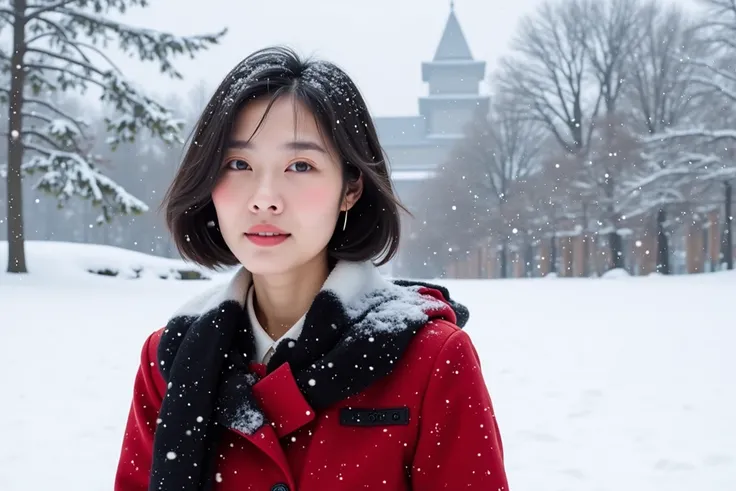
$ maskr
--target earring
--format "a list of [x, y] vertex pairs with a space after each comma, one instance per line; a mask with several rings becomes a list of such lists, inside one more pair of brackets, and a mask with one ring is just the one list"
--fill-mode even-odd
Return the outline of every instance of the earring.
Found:
[[345, 210], [345, 213], [343, 226], [342, 230], [345, 231], [346, 229], [347, 222], [348, 210]]

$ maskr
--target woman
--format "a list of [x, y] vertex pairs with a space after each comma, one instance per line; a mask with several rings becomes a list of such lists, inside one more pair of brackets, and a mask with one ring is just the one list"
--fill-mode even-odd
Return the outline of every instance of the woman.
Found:
[[396, 253], [399, 237], [399, 204], [392, 191], [384, 158], [371, 117], [353, 81], [331, 63], [302, 60], [289, 49], [272, 48], [253, 53], [228, 74], [206, 107], [166, 199], [166, 219], [183, 256], [206, 267], [241, 266], [231, 280], [190, 301], [144, 343], [116, 478], [115, 490], [332, 491], [365, 489], [402, 490], [466, 489], [507, 490], [500, 437], [476, 352], [463, 327], [469, 315], [441, 286], [385, 280], [376, 270]]

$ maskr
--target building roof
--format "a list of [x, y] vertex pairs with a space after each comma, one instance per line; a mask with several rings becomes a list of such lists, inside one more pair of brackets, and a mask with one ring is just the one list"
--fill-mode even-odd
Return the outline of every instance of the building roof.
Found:
[[435, 53], [433, 61], [468, 60], [473, 60], [470, 48], [457, 18], [453, 6], [447, 21], [439, 44]]

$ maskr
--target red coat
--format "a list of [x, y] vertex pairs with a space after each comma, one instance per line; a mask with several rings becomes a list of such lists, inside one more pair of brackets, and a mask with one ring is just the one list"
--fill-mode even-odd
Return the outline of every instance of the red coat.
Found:
[[[360, 489], [399, 491], [408, 490], [508, 490], [503, 461], [503, 449], [491, 401], [482, 375], [478, 356], [468, 335], [454, 324], [454, 313], [450, 308], [434, 316], [416, 336], [392, 373], [363, 392], [317, 414], [309, 406], [296, 384], [288, 362], [258, 381], [252, 390], [271, 423], [251, 436], [229, 429], [220, 445], [215, 489], [219, 491], [352, 491]], [[160, 329], [150, 336], [143, 347], [114, 487], [115, 491], [143, 491], [148, 489], [154, 431], [166, 384], [155, 364], [158, 344], [162, 333]], [[264, 365], [254, 365], [253, 369], [264, 375]], [[368, 409], [374, 412], [355, 412]]]

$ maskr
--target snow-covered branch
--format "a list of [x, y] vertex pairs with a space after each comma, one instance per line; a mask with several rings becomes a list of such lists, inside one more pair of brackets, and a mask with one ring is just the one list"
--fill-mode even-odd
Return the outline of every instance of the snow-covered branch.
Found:
[[[68, 32], [60, 25], [52, 20], [45, 17], [38, 17], [33, 25], [34, 28], [33, 33], [40, 32], [34, 37], [26, 40], [26, 45], [29, 45], [46, 36], [52, 36], [51, 44], [53, 45], [54, 35], [58, 36], [55, 40], [72, 43], [76, 40], [72, 32]], [[51, 31], [44, 29], [43, 26], [52, 27]]]
[[197, 53], [218, 42], [221, 37], [225, 35], [226, 29], [214, 34], [181, 37], [168, 33], [126, 25], [102, 16], [70, 8], [66, 7], [56, 10], [64, 15], [63, 25], [65, 29], [73, 31], [81, 30], [87, 32], [92, 39], [93, 44], [100, 42], [111, 34], [117, 35], [118, 41], [118, 47], [126, 54], [134, 53], [143, 61], [159, 62], [161, 72], [175, 78], [181, 78], [180, 73], [174, 68], [170, 58], [176, 55], [187, 55], [192, 57]]
[[[717, 68], [713, 62], [707, 62], [696, 59], [691, 58], [686, 61], [690, 65], [701, 68], [706, 71], [712, 74], [725, 79], [731, 82], [736, 83], [736, 77], [729, 70], [725, 69]], [[706, 81], [709, 79], [705, 79], [701, 76], [692, 76], [691, 80], [701, 81]]]
[[[732, 103], [736, 103], [736, 90], [731, 90], [722, 83], [712, 78], [701, 76], [695, 76], [695, 75], [690, 78], [690, 82], [694, 84], [698, 84], [709, 89], [710, 92], [719, 94], [727, 98]], [[736, 87], [736, 79], [734, 79], [734, 84]]]
[[41, 99], [33, 98], [26, 98], [25, 103], [35, 104], [51, 111], [58, 116], [65, 119], [75, 125], [81, 136], [85, 137], [85, 131], [88, 124], [86, 121], [73, 117], [52, 104]]
[[23, 111], [22, 114], [25, 120], [25, 118], [37, 119], [44, 122], [49, 123], [53, 120], [52, 119], [46, 115], [35, 112], [27, 112]]
[[736, 130], [732, 129], [713, 130], [702, 128], [688, 128], [675, 130], [667, 129], [664, 132], [642, 137], [642, 142], [649, 144], [658, 143], [668, 143], [674, 140], [686, 138], [701, 138], [708, 144], [725, 139], [731, 139], [736, 140]]
[[94, 73], [101, 76], [106, 72], [98, 68], [93, 64], [89, 60], [86, 56], [81, 60], [68, 56], [66, 56], [60, 53], [54, 53], [45, 49], [28, 47], [26, 52], [39, 54], [55, 60], [65, 61], [68, 65], [62, 68], [69, 71], [71, 67], [78, 68], [84, 70], [87, 74]]
[[[62, 87], [70, 87], [76, 84], [91, 83], [103, 89], [102, 100], [111, 103], [120, 116], [114, 119], [106, 118], [107, 130], [113, 133], [106, 141], [115, 149], [121, 142], [132, 142], [141, 129], [147, 129], [155, 136], [168, 143], [181, 142], [180, 132], [183, 127], [183, 120], [174, 118], [167, 109], [150, 98], [144, 95], [128, 81], [116, 73], [109, 71], [98, 77], [82, 74], [60, 67], [30, 63], [28, 67], [55, 71], [59, 73], [57, 81]], [[45, 82], [50, 83], [46, 78]]]
[[[627, 184], [627, 192], [638, 190], [646, 190], [652, 186], [657, 186], [661, 184], [663, 180], [676, 177], [689, 177], [694, 179], [698, 174], [701, 166], [708, 166], [707, 162], [713, 162], [716, 160], [687, 160], [683, 159], [683, 161], [670, 165], [664, 167], [655, 172], [651, 172], [628, 183]], [[693, 165], [693, 162], [697, 162], [698, 165]]]
[[167, 143], [182, 142], [180, 132], [184, 125], [183, 120], [174, 118], [166, 108], [136, 90], [131, 83], [109, 71], [105, 78], [107, 89], [103, 95], [102, 100], [111, 102], [121, 115], [115, 119], [106, 118], [107, 129], [113, 133], [107, 141], [114, 148], [121, 142], [132, 142], [136, 134], [143, 128], [147, 128], [153, 134]]
[[26, 21], [28, 21], [39, 17], [44, 13], [53, 11], [70, 4], [75, 2], [78, 0], [59, 0], [57, 2], [45, 5], [37, 5], [31, 4], [27, 5], [27, 9], [31, 10], [31, 13], [26, 15]]
[[65, 146], [60, 142], [54, 140], [50, 137], [34, 129], [24, 130], [23, 136], [28, 137], [34, 137], [44, 142], [51, 148], [55, 150], [64, 150]]
[[81, 74], [62, 66], [56, 66], [48, 64], [36, 63], [25, 63], [25, 68], [30, 69], [37, 70], [41, 72], [50, 71], [58, 73], [56, 83], [47, 79], [45, 81], [51, 91], [63, 90], [62, 91], [72, 88], [78, 88], [87, 89], [87, 82], [104, 89], [105, 85], [100, 81], [89, 74]]
[[634, 219], [650, 213], [654, 210], [662, 209], [668, 206], [682, 204], [686, 199], [683, 195], [675, 190], [670, 190], [655, 196], [651, 196], [644, 200], [639, 201], [636, 205], [629, 209], [626, 215], [628, 219]]
[[138, 214], [148, 211], [148, 206], [133, 196], [111, 179], [100, 172], [91, 161], [91, 156], [84, 157], [78, 153], [50, 150], [46, 148], [29, 144], [25, 147], [38, 153], [23, 164], [23, 171], [29, 175], [42, 174], [33, 188], [39, 189], [56, 197], [61, 208], [72, 196], [78, 196], [89, 200], [96, 206], [101, 207], [102, 215], [98, 218], [98, 222], [109, 222], [113, 215], [123, 215]]

